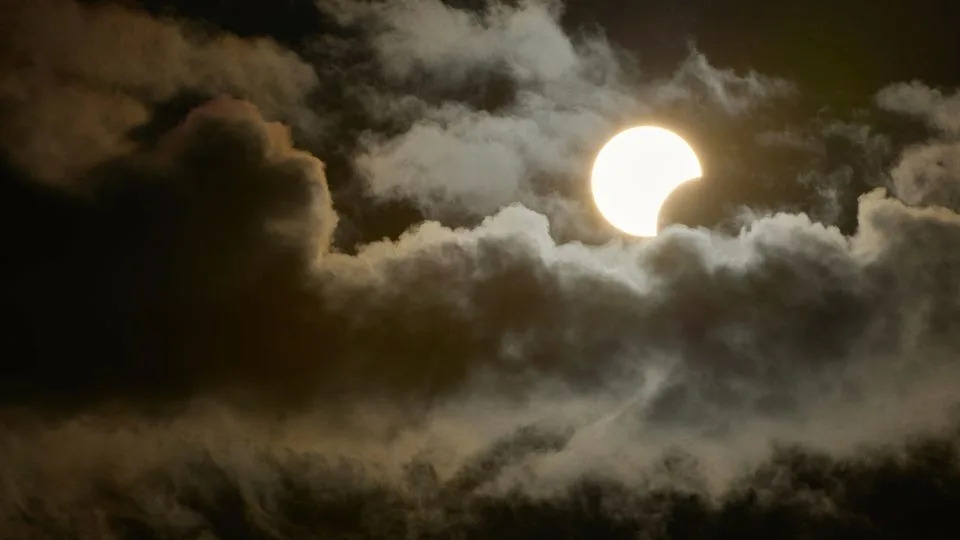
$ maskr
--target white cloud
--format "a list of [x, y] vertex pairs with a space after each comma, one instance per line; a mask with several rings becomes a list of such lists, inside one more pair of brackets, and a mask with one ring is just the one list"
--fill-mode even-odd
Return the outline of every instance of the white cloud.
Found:
[[945, 94], [940, 90], [929, 87], [918, 81], [906, 83], [896, 83], [881, 90], [876, 96], [876, 101], [879, 107], [887, 110], [917, 117], [923, 119], [928, 125], [949, 134], [960, 135], [960, 92]]

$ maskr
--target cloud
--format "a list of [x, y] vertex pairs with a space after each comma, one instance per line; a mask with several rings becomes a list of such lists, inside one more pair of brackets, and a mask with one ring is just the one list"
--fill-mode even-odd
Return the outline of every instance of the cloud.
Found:
[[744, 114], [759, 105], [795, 95], [798, 91], [795, 85], [785, 80], [756, 73], [752, 71], [743, 76], [737, 75], [733, 70], [716, 68], [710, 64], [705, 55], [693, 49], [686, 59], [669, 80], [653, 87], [650, 92], [652, 99], [662, 104], [667, 104], [678, 101], [695, 100], [701, 97], [729, 114]]
[[[335, 327], [351, 329], [332, 342], [347, 371], [368, 365], [371, 371], [355, 374], [382, 393], [414, 382], [413, 391], [456, 395], [472, 378], [490, 376], [496, 393], [512, 399], [542, 384], [558, 384], [575, 392], [601, 392], [620, 377], [642, 380], [656, 370], [669, 374], [642, 414], [642, 424], [726, 431], [745, 418], [802, 418], [814, 394], [818, 401], [838, 398], [852, 386], [871, 385], [911, 357], [918, 377], [938, 368], [937, 353], [954, 345], [936, 329], [958, 309], [934, 276], [924, 277], [934, 265], [948, 272], [955, 262], [935, 250], [924, 256], [916, 251], [958, 235], [956, 216], [944, 210], [912, 209], [877, 192], [862, 199], [859, 232], [851, 238], [800, 215], [780, 214], [755, 221], [733, 238], [682, 229], [668, 230], [648, 244], [595, 246], [554, 243], [544, 217], [523, 207], [511, 206], [472, 230], [450, 230], [428, 222], [397, 241], [373, 244], [354, 256], [328, 256], [320, 267], [322, 300], [348, 321]], [[377, 359], [405, 358], [405, 362], [377, 364]]]
[[940, 90], [930, 88], [918, 81], [899, 83], [888, 86], [876, 94], [876, 102], [880, 108], [918, 118], [937, 132], [937, 138], [912, 144], [903, 149], [897, 162], [890, 172], [893, 190], [899, 198], [912, 205], [939, 206], [956, 209], [960, 203], [957, 190], [960, 185], [960, 147], [957, 138], [960, 133], [960, 95], [946, 95]]
[[945, 95], [941, 90], [931, 88], [918, 81], [913, 81], [908, 83], [897, 83], [883, 88], [876, 96], [876, 101], [879, 107], [886, 110], [916, 117], [924, 120], [928, 125], [948, 134], [960, 134], [960, 93]]
[[937, 205], [955, 209], [960, 205], [960, 142], [931, 142], [908, 148], [903, 152], [897, 165], [890, 173], [897, 196], [909, 204], [924, 205]]
[[[259, 324], [243, 313], [261, 302], [275, 301], [302, 282], [302, 270], [327, 251], [337, 222], [320, 160], [292, 147], [289, 132], [282, 124], [265, 122], [250, 103], [224, 98], [207, 103], [191, 112], [182, 124], [163, 136], [154, 149], [138, 151], [98, 165], [79, 183], [93, 187], [80, 197], [18, 188], [15, 180], [5, 179], [7, 219], [32, 228], [33, 241], [23, 242], [17, 229], [6, 230], [6, 244], [14, 261], [5, 271], [7, 283], [21, 284], [7, 290], [7, 309], [28, 332], [11, 335], [6, 344], [18, 360], [10, 365], [3, 385], [7, 404], [22, 398], [55, 403], [104, 398], [183, 392], [210, 376], [225, 383], [230, 377], [245, 378], [242, 360], [231, 364], [226, 374], [219, 369], [227, 325]], [[74, 362], [72, 350], [90, 360]]]
[[539, 199], [569, 191], [573, 182], [569, 171], [585, 172], [584, 159], [597, 140], [610, 130], [611, 121], [599, 114], [588, 111], [564, 112], [551, 103], [530, 95], [528, 101], [517, 106], [513, 111], [515, 115], [501, 116], [454, 106], [434, 111], [403, 134], [388, 140], [369, 139], [367, 150], [357, 159], [357, 166], [367, 179], [369, 192], [377, 197], [413, 200], [427, 215], [442, 217], [457, 213], [478, 216], [487, 215], [506, 205], [519, 200], [543, 209]]
[[304, 107], [304, 99], [318, 81], [314, 70], [293, 53], [266, 39], [243, 39], [229, 34], [205, 32], [178, 21], [161, 19], [112, 3], [82, 4], [69, 0], [41, 0], [36, 2], [16, 0], [5, 11], [4, 31], [0, 41], [0, 65], [4, 74], [0, 79], [0, 106], [11, 119], [5, 121], [0, 139], [8, 155], [20, 166], [53, 184], [67, 176], [75, 176], [99, 161], [115, 157], [130, 149], [128, 131], [145, 122], [151, 106], [171, 99], [186, 91], [197, 91], [213, 95], [227, 94], [252, 101], [271, 118], [306, 126], [315, 120], [315, 115]]
[[[377, 200], [409, 200], [429, 217], [483, 216], [517, 200], [541, 210], [562, 208], [554, 200], [572, 198], [567, 195], [587, 156], [596, 150], [594, 142], [609, 134], [624, 118], [644, 110], [623, 84], [620, 59], [601, 38], [588, 36], [574, 41], [559, 27], [557, 7], [533, 2], [512, 6], [489, 5], [478, 14], [435, 2], [413, 2], [337, 4], [327, 7], [346, 20], [365, 25], [378, 65], [390, 84], [367, 101], [373, 115], [385, 110], [415, 110], [414, 119], [388, 138], [372, 132], [362, 139], [356, 166], [367, 184], [367, 192]], [[506, 79], [504, 94], [492, 108], [470, 98], [479, 81], [495, 80]], [[441, 95], [465, 95], [459, 102], [433, 102], [429, 95], [419, 99], [406, 95], [405, 86], [417, 81]]]
[[462, 83], [472, 72], [506, 68], [514, 79], [525, 82], [543, 82], [561, 79], [581, 69], [581, 60], [574, 44], [556, 22], [560, 11], [557, 5], [544, 2], [522, 2], [514, 6], [486, 4], [479, 13], [453, 7], [436, 0], [417, 2], [403, 0], [389, 3], [332, 3], [327, 6], [345, 22], [361, 21], [373, 24], [371, 40], [382, 67], [390, 77], [404, 79], [423, 72], [440, 73], [451, 82]]
[[[109, 538], [137, 535], [230, 537], [239, 535], [293, 538], [316, 533], [378, 537], [475, 535], [484, 538], [510, 531], [523, 536], [579, 533], [601, 537], [630, 537], [643, 530], [658, 538], [671, 538], [690, 533], [752, 538], [798, 530], [812, 535], [853, 534], [872, 535], [877, 529], [896, 537], [940, 534], [955, 527], [951, 509], [955, 503], [957, 439], [953, 432], [875, 451], [831, 454], [789, 444], [775, 449], [768, 458], [744, 471], [731, 486], [717, 496], [695, 488], [698, 469], [684, 453], [673, 454], [651, 468], [651, 473], [672, 481], [663, 487], [642, 488], [608, 477], [584, 477], [540, 495], [516, 490], [505, 493], [463, 488], [460, 479], [439, 479], [428, 465], [414, 463], [397, 482], [385, 481], [382, 473], [348, 457], [319, 457], [316, 452], [295, 450], [270, 443], [269, 430], [208, 413], [206, 424], [181, 421], [151, 428], [127, 430], [123, 418], [115, 418], [113, 430], [88, 417], [44, 430], [5, 429], [2, 448], [6, 481], [0, 487], [0, 519], [10, 534], [54, 537], [79, 531], [86, 536]], [[550, 439], [531, 431], [515, 440], [501, 442], [499, 448], [550, 452]], [[220, 425], [217, 437], [209, 434], [209, 425]], [[681, 488], [684, 476], [694, 480]]]

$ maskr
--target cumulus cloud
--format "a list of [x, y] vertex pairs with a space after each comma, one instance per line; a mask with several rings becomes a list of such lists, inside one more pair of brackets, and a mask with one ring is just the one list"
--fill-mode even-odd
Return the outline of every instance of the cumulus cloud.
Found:
[[433, 111], [402, 135], [387, 140], [371, 137], [366, 152], [357, 159], [357, 167], [368, 179], [368, 190], [377, 197], [413, 200], [429, 215], [440, 218], [455, 212], [482, 217], [518, 200], [542, 209], [539, 199], [570, 191], [572, 182], [570, 171], [586, 174], [584, 158], [611, 128], [611, 120], [590, 111], [564, 112], [551, 103], [531, 95], [528, 101], [515, 107], [516, 116], [499, 116], [454, 105]]
[[942, 142], [938, 141], [911, 147], [904, 151], [897, 165], [890, 173], [898, 197], [911, 204], [922, 205], [938, 205], [956, 209], [960, 203], [960, 142]]
[[[915, 358], [917, 378], [928, 369], [939, 370], [938, 351], [953, 346], [935, 329], [958, 309], [935, 277], [925, 277], [931, 264], [946, 269], [955, 266], [944, 253], [927, 260], [908, 251], [944, 235], [957, 235], [955, 215], [946, 211], [912, 209], [877, 192], [862, 199], [859, 232], [851, 238], [802, 216], [782, 214], [756, 221], [734, 238], [683, 230], [669, 230], [648, 244], [593, 247], [553, 242], [544, 217], [523, 207], [510, 207], [473, 230], [452, 230], [425, 224], [397, 241], [371, 245], [355, 256], [333, 255], [319, 267], [323, 301], [351, 320], [336, 351], [353, 366], [368, 366], [378, 358], [415, 358], [421, 365], [387, 363], [355, 378], [386, 387], [415, 382], [417, 391], [454, 393], [473, 377], [491, 375], [497, 382], [492, 388], [508, 397], [524, 394], [539, 384], [558, 385], [579, 392], [601, 391], [623, 376], [640, 381], [655, 372], [667, 374], [653, 398], [646, 402], [641, 423], [725, 432], [746, 418], [802, 417], [813, 401], [837, 399], [852, 387], [873, 385], [872, 377], [890, 376], [907, 358]], [[436, 332], [443, 341], [428, 339]]]
[[[417, 117], [403, 132], [387, 137], [370, 133], [363, 141], [363, 151], [355, 163], [367, 182], [368, 192], [376, 198], [410, 200], [427, 215], [438, 218], [459, 215], [483, 216], [517, 200], [544, 211], [551, 207], [552, 200], [571, 190], [571, 174], [583, 173], [585, 157], [595, 151], [595, 141], [604, 138], [623, 118], [644, 110], [624, 84], [617, 56], [599, 36], [574, 40], [559, 27], [557, 6], [533, 2], [513, 6], [490, 5], [479, 15], [432, 1], [337, 5], [336, 13], [345, 18], [364, 20], [378, 62], [388, 79], [401, 84], [397, 92], [381, 94], [369, 104], [382, 110], [385, 102], [405, 102], [417, 110]], [[509, 82], [506, 96], [494, 110], [486, 110], [481, 102], [441, 103], [406, 99], [402, 84], [411, 80], [425, 80], [427, 85], [447, 90], [459, 88], [469, 96], [472, 84], [490, 77], [505, 77]]]
[[960, 147], [958, 141], [960, 134], [960, 95], [945, 95], [941, 90], [930, 88], [918, 81], [890, 85], [876, 94], [876, 102], [880, 108], [917, 118], [936, 131], [937, 138], [910, 145], [902, 151], [896, 164], [889, 173], [892, 187], [897, 196], [909, 204], [927, 206], [934, 205], [957, 209], [959, 204], [958, 193], [960, 186]]
[[82, 4], [69, 0], [16, 1], [6, 7], [0, 46], [0, 106], [9, 118], [0, 137], [8, 155], [20, 166], [51, 182], [79, 173], [99, 161], [119, 155], [130, 148], [127, 132], [145, 121], [152, 106], [170, 99], [185, 91], [198, 91], [212, 95], [229, 94], [255, 102], [272, 119], [309, 125], [316, 117], [303, 106], [306, 95], [317, 83], [316, 73], [297, 56], [267, 39], [246, 40], [225, 33], [211, 34], [173, 20], [160, 19], [111, 3]]

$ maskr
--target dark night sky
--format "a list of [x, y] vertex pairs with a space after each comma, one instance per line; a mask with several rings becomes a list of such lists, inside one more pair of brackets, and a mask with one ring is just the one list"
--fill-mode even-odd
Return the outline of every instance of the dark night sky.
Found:
[[[0, 299], [5, 314], [0, 354], [0, 538], [960, 538], [955, 509], [960, 505], [960, 332], [960, 3], [945, 0], [669, 1], [318, 0], [0, 0]], [[632, 239], [606, 225], [589, 200], [591, 157], [616, 130], [641, 123], [664, 125], [687, 137], [704, 162], [704, 178], [681, 186], [665, 204], [657, 238]]]
[[960, 39], [956, 30], [960, 15], [960, 7], [948, 0], [920, 0], [913, 2], [881, 0], [867, 4], [853, 0], [813, 0], [801, 2], [767, 2], [747, 0], [724, 2], [713, 0], [667, 2], [622, 0], [605, 2], [570, 2], [568, 12], [569, 21], [592, 20], [605, 28], [612, 40], [640, 53], [661, 68], [685, 53], [684, 45], [677, 35], [689, 36], [717, 63], [739, 69], [752, 69], [796, 80], [820, 94], [819, 98], [843, 104], [861, 104], [873, 94], [876, 88], [892, 82], [917, 78], [934, 85], [952, 87], [960, 83]]

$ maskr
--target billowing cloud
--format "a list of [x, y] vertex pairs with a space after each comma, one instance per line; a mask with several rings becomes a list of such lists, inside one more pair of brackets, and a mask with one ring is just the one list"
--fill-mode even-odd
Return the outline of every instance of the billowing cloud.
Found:
[[[88, 172], [84, 184], [95, 186], [80, 198], [17, 187], [16, 180], [5, 180], [7, 218], [21, 223], [41, 223], [40, 230], [30, 231], [41, 245], [23, 241], [16, 230], [7, 231], [6, 244], [13, 262], [5, 271], [7, 283], [21, 284], [9, 291], [7, 309], [22, 328], [46, 329], [12, 334], [7, 344], [19, 360], [11, 364], [3, 383], [6, 403], [31, 396], [70, 400], [120, 396], [155, 395], [149, 388], [180, 393], [208, 375], [227, 352], [222, 343], [227, 314], [236, 309], [237, 324], [256, 324], [242, 313], [260, 301], [267, 290], [279, 295], [301, 281], [301, 271], [328, 250], [336, 221], [322, 163], [312, 155], [293, 149], [287, 127], [264, 121], [255, 107], [243, 101], [219, 98], [193, 111], [152, 148], [108, 161]], [[214, 379], [246, 378], [239, 362]]]
[[[391, 138], [371, 133], [362, 140], [363, 148], [356, 165], [367, 182], [368, 192], [376, 198], [410, 200], [429, 217], [484, 216], [518, 200], [546, 212], [558, 198], [568, 198], [574, 178], [582, 174], [586, 157], [596, 151], [596, 141], [608, 135], [626, 117], [645, 109], [626, 88], [616, 54], [597, 36], [574, 41], [559, 28], [557, 7], [539, 3], [522, 3], [516, 6], [491, 6], [480, 15], [432, 1], [337, 5], [336, 13], [348, 20], [363, 20], [382, 71], [399, 89], [383, 92], [368, 105], [378, 110], [403, 108], [417, 111], [417, 119]], [[455, 90], [469, 96], [476, 81], [493, 77], [507, 80], [503, 96], [492, 109], [489, 103], [447, 103], [407, 98], [403, 89], [406, 82], [422, 80], [446, 94]], [[390, 102], [407, 103], [402, 107], [385, 105]]]
[[960, 134], [960, 94], [946, 95], [940, 90], [930, 88], [917, 81], [895, 84], [882, 89], [876, 96], [877, 105], [883, 109], [917, 118], [936, 131], [937, 138], [912, 144], [903, 151], [890, 174], [893, 188], [898, 197], [910, 204], [919, 205], [936, 205], [957, 209], [960, 202]]
[[79, 173], [94, 164], [130, 149], [129, 130], [145, 122], [151, 107], [189, 90], [210, 95], [228, 94], [255, 102], [270, 118], [291, 123], [312, 123], [316, 117], [303, 107], [306, 94], [318, 83], [316, 73], [293, 53], [266, 39], [246, 40], [227, 34], [210, 34], [173, 20], [158, 19], [111, 3], [81, 4], [72, 0], [15, 1], [5, 8], [0, 50], [0, 105], [8, 118], [0, 135], [8, 156], [18, 164], [50, 182]]
[[941, 142], [937, 141], [911, 147], [904, 152], [897, 165], [890, 173], [898, 196], [910, 204], [938, 205], [956, 209], [960, 203], [960, 142]]
[[441, 217], [452, 212], [483, 216], [518, 200], [543, 209], [537, 200], [570, 191], [573, 180], [570, 171], [576, 171], [581, 178], [588, 170], [584, 165], [586, 155], [595, 150], [594, 142], [609, 132], [612, 126], [611, 120], [591, 111], [563, 112], [553, 104], [531, 95], [529, 101], [514, 108], [515, 116], [500, 116], [454, 106], [433, 111], [399, 137], [383, 141], [371, 136], [368, 151], [357, 159], [358, 168], [368, 179], [368, 190], [377, 197], [412, 200], [429, 215]]

